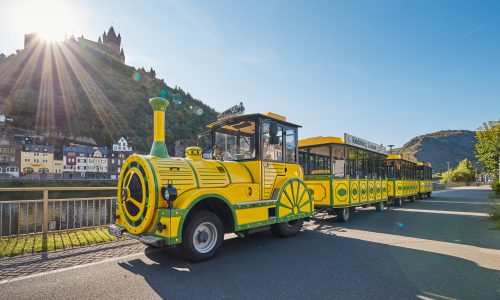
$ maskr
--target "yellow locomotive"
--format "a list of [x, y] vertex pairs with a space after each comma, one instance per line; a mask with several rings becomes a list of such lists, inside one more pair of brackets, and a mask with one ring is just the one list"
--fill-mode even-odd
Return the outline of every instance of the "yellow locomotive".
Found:
[[203, 159], [201, 147], [190, 147], [186, 149], [186, 158], [169, 157], [165, 144], [164, 114], [169, 102], [162, 98], [154, 98], [149, 101], [154, 110], [154, 141], [149, 155], [131, 155], [124, 164], [118, 182], [118, 195], [115, 224], [109, 227], [109, 232], [116, 236], [127, 235], [144, 243], [157, 246], [177, 245], [182, 255], [190, 261], [200, 261], [212, 258], [221, 246], [225, 233], [234, 232], [241, 236], [253, 232], [270, 229], [274, 234], [284, 237], [295, 235], [300, 231], [304, 219], [312, 216], [314, 210], [312, 196], [303, 179], [303, 172], [298, 162], [298, 125], [287, 122], [285, 117], [273, 113], [230, 116], [208, 125], [211, 134], [214, 159]]

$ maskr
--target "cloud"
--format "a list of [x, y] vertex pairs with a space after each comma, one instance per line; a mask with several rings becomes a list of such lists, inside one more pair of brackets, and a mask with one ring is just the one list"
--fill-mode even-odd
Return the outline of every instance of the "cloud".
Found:
[[467, 33], [466, 33], [463, 35], [458, 39], [459, 41], [467, 38], [471, 35], [485, 28], [486, 26], [486, 24], [483, 24], [473, 30]]

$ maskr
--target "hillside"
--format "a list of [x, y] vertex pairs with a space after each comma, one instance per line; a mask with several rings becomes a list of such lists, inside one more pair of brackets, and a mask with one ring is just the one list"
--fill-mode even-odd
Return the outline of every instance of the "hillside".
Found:
[[455, 168], [462, 159], [467, 158], [475, 163], [477, 160], [475, 156], [475, 149], [476, 139], [474, 131], [462, 130], [446, 130], [418, 136], [408, 142], [401, 148], [394, 150], [405, 157], [422, 161], [431, 162], [434, 169], [438, 172], [446, 171], [447, 167], [447, 162], [451, 162], [450, 167]]
[[157, 79], [151, 73], [124, 64], [89, 44], [84, 44], [72, 38], [61, 42], [48, 44], [40, 41], [35, 45], [7, 57], [0, 55], [0, 113], [14, 120], [8, 124], [14, 132], [30, 131], [47, 137], [46, 141], [58, 146], [67, 142], [93, 139], [99, 146], [109, 146], [121, 136], [127, 137], [134, 149], [140, 152], [147, 152], [151, 144], [153, 131], [152, 110], [147, 100], [156, 96], [167, 96], [170, 102], [166, 115], [166, 141], [170, 153], [174, 154], [174, 142], [180, 139], [185, 146], [196, 143], [197, 134], [205, 130], [205, 126], [216, 119], [217, 112], [177, 87], [173, 88], [166, 85], [162, 79]]

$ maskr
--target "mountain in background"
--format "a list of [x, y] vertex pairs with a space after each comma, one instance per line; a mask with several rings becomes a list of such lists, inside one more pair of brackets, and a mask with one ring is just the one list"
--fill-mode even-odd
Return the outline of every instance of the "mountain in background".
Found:
[[217, 112], [178, 87], [173, 88], [166, 85], [163, 79], [157, 79], [154, 69], [147, 71], [142, 68], [137, 69], [124, 64], [125, 54], [120, 46], [121, 36], [115, 34], [112, 27], [110, 31], [96, 42], [83, 38], [69, 38], [62, 42], [50, 43], [37, 39], [35, 34], [25, 35], [25, 48], [7, 57], [0, 53], [0, 113], [13, 120], [8, 125], [11, 131], [24, 133], [28, 132], [45, 137], [44, 143], [50, 143], [56, 147], [66, 143], [88, 141], [97, 145], [109, 147], [121, 137], [126, 137], [136, 151], [144, 153], [149, 151], [152, 142], [153, 128], [153, 112], [147, 100], [159, 96], [168, 98], [170, 103], [166, 113], [166, 142], [170, 153], [174, 154], [174, 141], [181, 141], [184, 146], [196, 144], [198, 134], [206, 130], [204, 126], [216, 120]]
[[447, 162], [450, 162], [450, 168], [455, 168], [462, 159], [466, 158], [474, 163], [478, 162], [475, 155], [475, 149], [476, 139], [474, 131], [464, 130], [446, 130], [418, 136], [407, 142], [403, 147], [393, 150], [397, 153], [403, 155], [403, 157], [420, 161], [431, 162], [435, 172], [442, 172], [447, 170]]

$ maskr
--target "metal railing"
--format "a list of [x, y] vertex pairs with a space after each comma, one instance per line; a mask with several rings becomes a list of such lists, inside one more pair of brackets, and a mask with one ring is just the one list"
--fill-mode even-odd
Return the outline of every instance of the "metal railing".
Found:
[[93, 192], [98, 191], [116, 191], [116, 187], [36, 187], [34, 188], [0, 188], [0, 193], [13, 192], [43, 192], [43, 198], [31, 200], [18, 200], [0, 201], [0, 237], [13, 237], [33, 234], [42, 233], [45, 240], [49, 232], [58, 231], [66, 231], [97, 227], [113, 223], [113, 217], [115, 213], [116, 205], [116, 197], [107, 196], [82, 198], [80, 197], [53, 199], [49, 198], [49, 192], [58, 191], [89, 191]]

